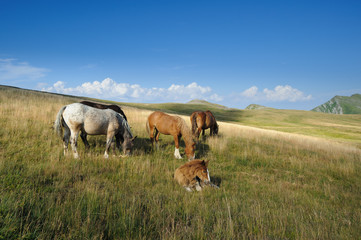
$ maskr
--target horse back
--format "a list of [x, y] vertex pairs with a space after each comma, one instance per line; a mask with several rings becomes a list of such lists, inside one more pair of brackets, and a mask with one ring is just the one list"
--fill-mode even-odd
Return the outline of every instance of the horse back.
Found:
[[207, 110], [205, 113], [206, 117], [206, 123], [207, 127], [211, 127], [216, 124], [216, 121], [214, 116], [211, 111]]
[[82, 104], [78, 103], [74, 103], [67, 106], [63, 114], [64, 119], [69, 127], [74, 130], [81, 130], [85, 132], [90, 135], [101, 135], [106, 134], [110, 131], [116, 131], [120, 126], [119, 119], [118, 121], [117, 114], [113, 110], [107, 109], [102, 110]]
[[189, 185], [193, 182], [195, 182], [195, 179], [198, 171], [207, 170], [207, 166], [206, 168], [203, 164], [202, 166], [202, 160], [193, 160], [177, 168], [174, 174], [174, 178], [180, 185], [185, 186]]
[[150, 127], [154, 127], [160, 132], [167, 135], [173, 135], [175, 134], [179, 135], [180, 131], [178, 124], [179, 120], [178, 117], [169, 115], [159, 111], [156, 111], [149, 115], [148, 120], [149, 125]]
[[127, 122], [127, 120], [126, 115], [124, 113], [118, 105], [113, 104], [109, 105], [103, 104], [87, 101], [81, 101], [80, 103], [94, 108], [103, 109], [111, 109], [116, 112], [122, 115]]

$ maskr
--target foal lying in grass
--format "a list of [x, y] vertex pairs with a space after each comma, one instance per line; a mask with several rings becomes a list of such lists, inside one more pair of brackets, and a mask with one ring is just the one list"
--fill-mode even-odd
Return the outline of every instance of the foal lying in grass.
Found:
[[209, 172], [207, 168], [209, 161], [199, 160], [195, 160], [188, 162], [185, 164], [176, 169], [174, 176], [174, 178], [180, 185], [184, 187], [187, 191], [192, 192], [194, 188], [198, 191], [201, 191], [204, 186], [207, 185], [217, 188], [219, 187], [215, 185], [210, 182]]

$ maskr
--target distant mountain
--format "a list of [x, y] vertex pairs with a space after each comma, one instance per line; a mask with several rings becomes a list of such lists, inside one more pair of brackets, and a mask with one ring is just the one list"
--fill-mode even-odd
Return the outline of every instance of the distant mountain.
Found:
[[256, 104], [251, 104], [244, 109], [249, 110], [265, 109], [272, 109], [272, 108]]
[[311, 110], [312, 111], [328, 113], [339, 114], [361, 114], [361, 94], [355, 94], [350, 97], [346, 96], [336, 96], [327, 102]]

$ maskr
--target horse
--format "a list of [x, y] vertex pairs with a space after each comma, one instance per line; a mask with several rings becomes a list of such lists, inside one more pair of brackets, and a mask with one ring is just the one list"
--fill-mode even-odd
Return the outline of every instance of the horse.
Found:
[[107, 105], [108, 104], [103, 104], [87, 101], [81, 101], [80, 103], [88, 106], [100, 109], [111, 109], [123, 116], [123, 117], [127, 122], [127, 118], [126, 116], [122, 110], [118, 105], [113, 104]]
[[210, 136], [217, 135], [218, 133], [218, 125], [216, 120], [213, 114], [208, 110], [204, 112], [202, 111], [196, 111], [191, 114], [190, 119], [192, 127], [192, 131], [193, 135], [196, 139], [199, 139], [200, 133], [202, 130], [202, 135], [204, 138], [205, 134], [205, 130], [209, 128], [210, 128]]
[[[118, 113], [127, 121], [127, 117], [126, 116], [122, 110], [118, 105], [111, 104], [111, 105], [102, 104], [89, 101], [81, 101], [80, 103], [88, 106], [100, 109], [111, 109]], [[89, 148], [90, 146], [87, 140], [87, 134], [83, 131], [81, 131], [80, 135], [83, 142], [86, 148]]]
[[63, 141], [64, 147], [64, 154], [66, 154], [68, 150], [69, 138], [75, 159], [79, 157], [77, 150], [77, 141], [80, 130], [90, 135], [106, 135], [107, 137], [104, 157], [108, 159], [108, 151], [114, 135], [116, 139], [116, 144], [118, 148], [122, 145], [124, 155], [129, 155], [134, 144], [133, 143], [136, 137], [133, 137], [127, 121], [118, 113], [110, 109], [103, 110], [95, 108], [79, 103], [74, 103], [62, 107], [58, 113], [54, 124], [54, 128], [61, 137], [64, 129]]
[[149, 115], [146, 124], [146, 128], [153, 146], [154, 148], [154, 136], [155, 134], [155, 139], [157, 150], [158, 146], [159, 137], [160, 133], [167, 135], [172, 135], [174, 139], [175, 145], [175, 149], [174, 156], [178, 159], [182, 158], [179, 152], [179, 141], [182, 136], [186, 144], [185, 151], [186, 155], [190, 161], [195, 158], [195, 144], [193, 140], [191, 131], [184, 120], [178, 116], [172, 116], [165, 113], [158, 111], [156, 111]]
[[197, 160], [190, 161], [176, 169], [174, 176], [175, 181], [176, 181], [187, 190], [187, 191], [192, 192], [194, 188], [198, 191], [201, 191], [204, 186], [208, 185], [216, 188], [220, 188], [219, 187], [211, 183], [208, 169], [208, 165], [209, 161], [206, 161], [197, 159]]

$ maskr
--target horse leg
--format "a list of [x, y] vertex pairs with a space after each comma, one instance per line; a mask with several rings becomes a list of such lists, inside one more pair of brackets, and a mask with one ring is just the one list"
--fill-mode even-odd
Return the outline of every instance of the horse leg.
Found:
[[197, 191], [201, 191], [202, 189], [202, 188], [199, 182], [197, 181], [195, 185], [195, 187]]
[[66, 127], [64, 129], [63, 143], [64, 149], [64, 155], [67, 155], [68, 151], [68, 146], [70, 138], [71, 132], [70, 134], [70, 129]]
[[73, 152], [74, 158], [78, 158], [79, 156], [77, 150], [77, 142], [79, 131], [75, 131], [71, 130], [70, 140]]
[[[125, 141], [121, 139], [123, 138], [118, 134], [116, 136], [115, 134], [116, 143], [116, 147], [121, 153], [121, 143], [119, 143]], [[115, 151], [114, 152], [115, 154]]]
[[149, 135], [152, 145], [153, 148], [154, 146], [154, 133], [155, 127], [153, 126], [149, 126]]
[[174, 154], [175, 158], [179, 159], [183, 159], [182, 158], [179, 151], [179, 144], [180, 136], [174, 135], [175, 146], [175, 150]]
[[205, 129], [202, 129], [202, 139], [205, 140]]
[[158, 144], [159, 140], [160, 133], [155, 127], [155, 139], [156, 149], [159, 150], [159, 142]]
[[84, 144], [86, 149], [89, 149], [90, 146], [87, 140], [87, 133], [86, 133], [83, 131], [81, 131], [80, 136]]
[[199, 141], [199, 137], [200, 135], [202, 130], [201, 127], [198, 127], [197, 132], [197, 138]]
[[192, 189], [188, 186], [184, 186], [185, 190], [189, 192], [192, 192]]
[[110, 132], [109, 134], [109, 131], [107, 135], [106, 146], [104, 156], [104, 158], [108, 158], [109, 157], [108, 152], [108, 151], [110, 147], [114, 136], [114, 132]]

